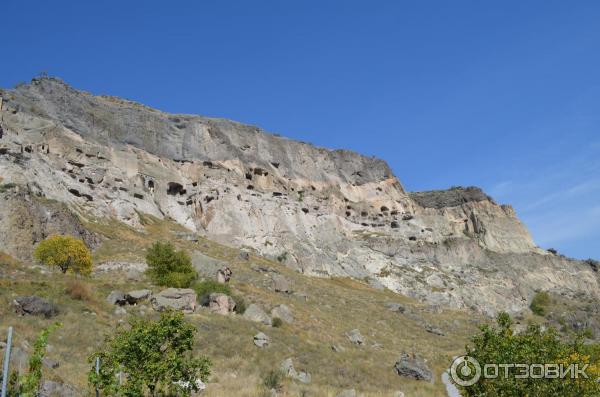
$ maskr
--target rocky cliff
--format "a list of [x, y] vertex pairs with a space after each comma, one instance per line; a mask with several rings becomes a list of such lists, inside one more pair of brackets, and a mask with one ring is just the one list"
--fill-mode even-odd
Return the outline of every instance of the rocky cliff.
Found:
[[[22, 202], [39, 203], [41, 198], [62, 203], [81, 218], [90, 221], [111, 217], [140, 228], [139, 213], [171, 218], [193, 232], [229, 245], [247, 247], [277, 259], [305, 274], [317, 276], [348, 276], [369, 281], [375, 287], [384, 287], [431, 303], [471, 309], [491, 314], [499, 310], [518, 311], [526, 307], [535, 290], [542, 289], [574, 297], [581, 294], [598, 298], [598, 276], [588, 264], [553, 255], [538, 249], [510, 206], [498, 205], [478, 188], [455, 188], [439, 191], [407, 193], [384, 161], [348, 151], [332, 151], [267, 133], [258, 128], [220, 119], [169, 114], [118, 98], [93, 95], [73, 89], [59, 79], [43, 78], [11, 90], [0, 90], [0, 174], [5, 184], [16, 187], [0, 192], [4, 200], [0, 216], [0, 248], [23, 259], [30, 255], [30, 246], [47, 234], [44, 225], [73, 224], [60, 228], [93, 241], [64, 211], [56, 214], [53, 222], [40, 222], [43, 209], [24, 210]], [[15, 219], [23, 219], [22, 231], [29, 236], [26, 245], [14, 242]]]

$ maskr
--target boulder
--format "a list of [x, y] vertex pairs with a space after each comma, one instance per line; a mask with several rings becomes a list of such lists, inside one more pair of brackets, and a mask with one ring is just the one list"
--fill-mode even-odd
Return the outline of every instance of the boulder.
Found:
[[266, 325], [271, 325], [272, 321], [265, 311], [259, 306], [255, 304], [250, 304], [246, 309], [243, 315], [244, 318], [250, 321], [262, 323]]
[[123, 305], [127, 303], [127, 301], [125, 293], [121, 291], [117, 290], [113, 290], [108, 296], [106, 299], [108, 303], [115, 305]]
[[132, 304], [130, 305], [136, 304], [142, 301], [150, 299], [152, 295], [152, 291], [147, 289], [142, 289], [140, 290], [136, 290], [128, 292], [125, 296], [127, 303]]
[[16, 313], [23, 315], [35, 315], [42, 316], [49, 318], [57, 315], [59, 312], [58, 308], [55, 304], [51, 303], [44, 299], [36, 296], [21, 296], [23, 297], [18, 297], [13, 301], [13, 305], [15, 309]]
[[279, 318], [283, 321], [289, 324], [293, 322], [294, 318], [291, 310], [287, 305], [283, 304], [281, 304], [272, 309], [271, 314], [272, 318]]
[[73, 386], [59, 382], [47, 380], [44, 380], [41, 385], [38, 396], [41, 397], [77, 397], [81, 395]]
[[238, 256], [239, 258], [240, 259], [244, 261], [248, 261], [250, 258], [249, 252], [245, 251], [241, 251]]
[[417, 380], [424, 380], [430, 382], [432, 381], [432, 373], [422, 358], [414, 354], [410, 355], [406, 353], [402, 353], [401, 358], [395, 363], [394, 368], [398, 375], [406, 377]]
[[260, 332], [254, 336], [254, 344], [258, 347], [262, 348], [268, 346], [270, 342], [270, 338], [265, 334], [261, 332]]
[[401, 304], [397, 303], [386, 303], [384, 306], [389, 310], [395, 312], [401, 313], [405, 313], [406, 312], [406, 308]]
[[290, 284], [288, 280], [283, 275], [279, 274], [273, 274], [272, 277], [273, 285], [273, 289], [277, 292], [287, 293], [291, 293], [292, 292]]
[[192, 289], [188, 289], [168, 288], [155, 295], [151, 298], [151, 302], [153, 309], [160, 312], [169, 309], [180, 310], [186, 313], [190, 313], [195, 312], [197, 295]]
[[303, 383], [307, 384], [311, 382], [311, 376], [308, 372], [302, 371], [297, 371], [294, 367], [292, 358], [288, 358], [281, 363], [280, 368], [283, 374], [288, 377]]
[[232, 272], [229, 267], [227, 267], [217, 270], [216, 277], [217, 282], [221, 284], [224, 284], [229, 282], [232, 276]]
[[364, 343], [364, 338], [358, 329], [352, 329], [347, 335], [349, 340], [353, 343], [359, 345], [363, 345]]
[[210, 293], [207, 300], [207, 305], [210, 311], [219, 314], [224, 315], [228, 315], [234, 311], [236, 305], [234, 300], [229, 296], [225, 294], [221, 293]]

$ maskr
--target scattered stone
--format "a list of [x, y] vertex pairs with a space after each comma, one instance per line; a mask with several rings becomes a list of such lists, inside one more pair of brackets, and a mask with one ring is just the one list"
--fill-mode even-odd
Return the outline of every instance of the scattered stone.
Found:
[[339, 345], [332, 345], [331, 347], [333, 351], [337, 353], [341, 353], [345, 352], [346, 349], [343, 346]]
[[364, 338], [358, 329], [352, 329], [347, 335], [347, 336], [352, 343], [359, 345], [363, 345], [364, 343]]
[[248, 261], [250, 259], [250, 255], [249, 252], [245, 251], [241, 251], [238, 256], [241, 260]]
[[44, 357], [42, 360], [42, 364], [46, 367], [51, 369], [55, 369], [59, 367], [60, 365], [59, 361], [51, 359]]
[[402, 304], [396, 303], [386, 303], [385, 306], [387, 309], [394, 312], [403, 313], [407, 310]]
[[211, 312], [223, 315], [227, 315], [233, 312], [236, 305], [234, 300], [229, 296], [225, 294], [221, 293], [211, 293], [208, 297], [208, 301], [207, 306]]
[[142, 301], [150, 299], [152, 295], [152, 291], [147, 289], [143, 289], [141, 290], [136, 290], [128, 292], [125, 296], [125, 300], [131, 305], [137, 304], [138, 303]]
[[244, 318], [250, 321], [262, 323], [266, 325], [272, 325], [272, 320], [261, 307], [255, 304], [250, 304], [246, 309], [243, 315]]
[[168, 288], [155, 295], [151, 298], [151, 302], [153, 309], [160, 312], [169, 309], [180, 310], [186, 313], [190, 313], [195, 312], [197, 295], [192, 289], [188, 289]]
[[127, 271], [126, 276], [127, 280], [132, 281], [137, 281], [137, 282], [141, 281], [143, 277], [143, 273], [135, 269], [131, 269]]
[[425, 327], [424, 327], [427, 332], [440, 336], [445, 336], [445, 333], [440, 329], [432, 325], [428, 324], [426, 324]]
[[410, 355], [406, 353], [402, 353], [401, 358], [395, 363], [394, 368], [398, 375], [406, 377], [417, 380], [424, 380], [430, 382], [432, 381], [432, 375], [431, 371], [426, 364], [424, 360], [420, 357], [414, 354]]
[[396, 391], [393, 395], [393, 397], [405, 397], [405, 394], [401, 391]]
[[268, 346], [270, 342], [270, 338], [265, 334], [261, 332], [260, 332], [254, 336], [254, 343], [257, 347], [262, 348]]
[[291, 324], [294, 320], [293, 315], [291, 310], [287, 305], [283, 304], [281, 304], [272, 309], [271, 314], [272, 318], [279, 318], [283, 321], [289, 324]]
[[304, 371], [297, 371], [294, 367], [292, 358], [288, 358], [281, 363], [280, 368], [284, 375], [288, 377], [303, 383], [307, 384], [311, 382], [311, 375]]
[[58, 307], [55, 304], [51, 303], [44, 299], [36, 296], [21, 296], [23, 297], [18, 297], [13, 301], [13, 305], [17, 314], [24, 315], [39, 315], [48, 318], [55, 316], [59, 313]]
[[108, 296], [106, 299], [108, 303], [112, 304], [113, 305], [123, 305], [127, 303], [127, 300], [124, 292], [117, 290], [113, 290]]
[[42, 397], [77, 397], [81, 395], [73, 386], [59, 382], [47, 380], [42, 382], [42, 384], [37, 396]]
[[283, 276], [280, 274], [276, 274], [272, 275], [273, 287], [276, 292], [288, 293], [292, 292], [289, 281]]
[[218, 283], [223, 284], [229, 282], [232, 276], [232, 271], [228, 268], [230, 267], [226, 267], [221, 269], [217, 270], [217, 274], [216, 278]]

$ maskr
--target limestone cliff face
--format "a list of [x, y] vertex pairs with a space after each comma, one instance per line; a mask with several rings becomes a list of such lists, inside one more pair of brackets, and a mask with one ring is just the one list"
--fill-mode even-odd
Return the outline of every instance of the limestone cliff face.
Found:
[[[119, 98], [94, 96], [73, 89], [59, 80], [45, 78], [12, 90], [0, 91], [4, 103], [0, 112], [3, 135], [0, 139], [0, 170], [3, 180], [27, 187], [28, 192], [63, 202], [82, 216], [113, 217], [139, 228], [138, 212], [171, 218], [195, 232], [227, 244], [250, 247], [263, 254], [284, 259], [288, 265], [310, 275], [362, 277], [405, 294], [456, 307], [470, 307], [490, 313], [500, 309], [516, 311], [524, 307], [535, 289], [552, 289], [569, 294], [598, 294], [597, 275], [585, 264], [551, 256], [536, 248], [529, 234], [509, 206], [499, 206], [477, 188], [457, 188], [444, 191], [407, 193], [384, 161], [348, 151], [331, 151], [266, 133], [257, 128], [225, 120], [186, 115], [171, 115]], [[0, 236], [8, 230], [0, 226]]]

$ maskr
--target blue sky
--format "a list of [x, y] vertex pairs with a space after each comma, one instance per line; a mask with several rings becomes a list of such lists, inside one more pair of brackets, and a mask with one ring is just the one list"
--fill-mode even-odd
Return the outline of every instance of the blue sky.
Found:
[[600, 1], [418, 1], [163, 1], [41, 2], [4, 0], [2, 7], [2, 56], [0, 60], [0, 87], [10, 87], [45, 71], [89, 92], [127, 97], [167, 111], [224, 117], [259, 126], [267, 130], [329, 148], [347, 148], [386, 159], [408, 190], [447, 188], [452, 185], [480, 185], [501, 203], [511, 203], [530, 229], [537, 243], [578, 258], [600, 257], [600, 7]]

